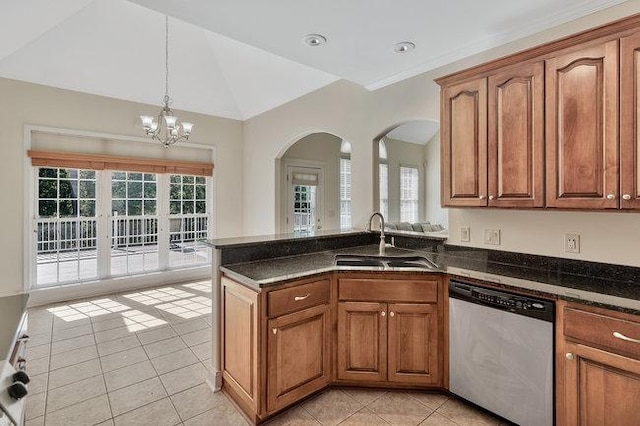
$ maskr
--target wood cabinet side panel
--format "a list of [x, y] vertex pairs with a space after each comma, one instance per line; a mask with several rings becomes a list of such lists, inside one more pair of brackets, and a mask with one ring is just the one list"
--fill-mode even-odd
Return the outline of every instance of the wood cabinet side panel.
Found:
[[620, 39], [620, 115], [621, 179], [621, 209], [640, 209], [640, 152], [639, 148], [640, 138], [640, 46], [640, 32], [627, 36]]

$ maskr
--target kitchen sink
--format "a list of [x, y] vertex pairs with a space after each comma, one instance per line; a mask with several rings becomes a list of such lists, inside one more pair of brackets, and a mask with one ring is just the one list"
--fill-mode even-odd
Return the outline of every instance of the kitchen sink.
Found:
[[438, 269], [437, 265], [425, 257], [419, 256], [386, 256], [364, 255], [339, 254], [335, 256], [335, 266], [349, 266], [372, 267], [395, 268], [433, 269]]

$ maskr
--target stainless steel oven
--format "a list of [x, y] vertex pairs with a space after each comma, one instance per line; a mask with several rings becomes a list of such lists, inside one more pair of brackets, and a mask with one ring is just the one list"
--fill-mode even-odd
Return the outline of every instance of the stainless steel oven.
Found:
[[450, 307], [450, 391], [459, 396], [521, 426], [537, 426], [554, 425], [554, 370], [553, 366], [555, 302], [487, 288], [451, 279], [449, 287]]

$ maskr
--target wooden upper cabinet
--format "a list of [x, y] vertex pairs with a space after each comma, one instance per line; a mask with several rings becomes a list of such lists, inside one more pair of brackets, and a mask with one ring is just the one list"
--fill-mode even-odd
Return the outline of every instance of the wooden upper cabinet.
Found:
[[621, 197], [620, 206], [624, 209], [640, 209], [640, 152], [639, 148], [640, 132], [640, 87], [638, 83], [640, 83], [640, 32], [620, 39], [621, 68], [620, 73], [620, 89], [621, 97], [620, 101], [621, 125], [620, 139], [621, 153]]
[[487, 184], [487, 81], [485, 77], [467, 82], [443, 88], [441, 102], [442, 126], [441, 130], [442, 140], [442, 206], [486, 206]]
[[550, 207], [573, 208], [590, 208], [601, 209], [618, 207], [618, 92], [618, 41], [614, 40], [555, 56], [546, 61], [546, 124], [547, 160], [546, 205]]
[[488, 77], [488, 205], [494, 207], [519, 207], [523, 208], [544, 207], [544, 62], [536, 62], [517, 66]]

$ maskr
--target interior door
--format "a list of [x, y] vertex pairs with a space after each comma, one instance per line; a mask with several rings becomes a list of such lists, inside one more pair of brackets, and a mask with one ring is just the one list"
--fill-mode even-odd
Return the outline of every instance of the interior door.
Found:
[[287, 206], [285, 223], [287, 231], [303, 235], [312, 234], [321, 229], [324, 221], [323, 200], [324, 183], [323, 170], [317, 167], [288, 166], [286, 175], [287, 185]]

